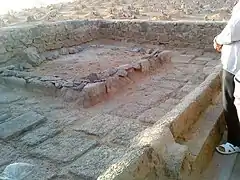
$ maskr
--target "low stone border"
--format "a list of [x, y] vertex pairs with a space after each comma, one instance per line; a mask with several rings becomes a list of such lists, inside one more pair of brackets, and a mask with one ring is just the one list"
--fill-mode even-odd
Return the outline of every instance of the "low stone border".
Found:
[[130, 180], [143, 179], [148, 179], [148, 177], [155, 177], [152, 179], [181, 179], [188, 176], [192, 169], [190, 164], [188, 164], [190, 159], [187, 145], [182, 145], [177, 142], [178, 137], [180, 137], [182, 133], [188, 129], [190, 125], [194, 123], [200, 112], [204, 111], [209, 103], [212, 101], [213, 95], [220, 91], [220, 80], [221, 66], [217, 66], [202, 84], [184, 98], [184, 100], [152, 126], [148, 128], [141, 133], [133, 140], [131, 149], [118, 163], [113, 165], [98, 178], [100, 180], [122, 180], [126, 179]]
[[[132, 82], [131, 76], [136, 73], [140, 72], [145, 73], [156, 69], [160, 67], [163, 63], [171, 61], [171, 57], [172, 55], [171, 51], [161, 51], [158, 49], [154, 50], [150, 50], [147, 55], [142, 58], [137, 62], [132, 64], [128, 64], [122, 65], [116, 68], [111, 68], [99, 73], [91, 73], [86, 77], [82, 77], [78, 79], [74, 79], [73, 81], [63, 79], [57, 76], [43, 76], [41, 77], [34, 75], [30, 72], [25, 72], [29, 67], [22, 66], [20, 70], [24, 71], [17, 71], [15, 66], [13, 65], [7, 67], [1, 68], [0, 75], [4, 83], [8, 85], [17, 85], [21, 87], [24, 87], [34, 92], [43, 92], [51, 95], [64, 97], [65, 101], [76, 101], [80, 104], [83, 104], [84, 107], [89, 107], [94, 105], [100, 102], [106, 98], [109, 94], [113, 94], [119, 90], [123, 87]], [[64, 51], [61, 49], [58, 51], [54, 51], [54, 53], [48, 53], [49, 57], [53, 58], [57, 58], [58, 52]], [[79, 52], [79, 46], [76, 48], [72, 47], [72, 53]], [[69, 48], [64, 50], [69, 53]], [[78, 51], [73, 51], [73, 49], [78, 49]]]

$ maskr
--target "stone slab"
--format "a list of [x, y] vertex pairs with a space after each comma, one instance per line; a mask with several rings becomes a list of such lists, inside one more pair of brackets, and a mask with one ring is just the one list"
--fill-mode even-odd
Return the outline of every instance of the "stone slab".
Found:
[[150, 107], [151, 105], [151, 107], [156, 104], [163, 100], [171, 93], [172, 93], [172, 90], [161, 88], [156, 88], [159, 90], [155, 90], [155, 91], [147, 88], [143, 91], [141, 91], [134, 93], [128, 97], [131, 102], [135, 102], [142, 105]]
[[128, 104], [123, 104], [113, 109], [108, 111], [109, 114], [118, 116], [122, 117], [133, 118], [137, 118], [139, 114], [140, 114], [149, 108], [149, 107], [135, 103], [126, 103]]
[[104, 136], [114, 129], [122, 123], [123, 119], [123, 118], [116, 116], [105, 114], [99, 114], [94, 117], [86, 121], [86, 122], [82, 124], [78, 124], [78, 122], [74, 123], [72, 127], [73, 129], [79, 131], [83, 131], [89, 134], [100, 136]]
[[7, 112], [5, 113], [1, 113], [0, 111], [0, 124], [8, 120], [11, 116], [11, 114]]
[[81, 156], [81, 155], [85, 153], [90, 149], [97, 145], [97, 141], [86, 137], [84, 134], [80, 133], [71, 133], [67, 132], [67, 134], [63, 132], [63, 133], [60, 134], [51, 139], [49, 139], [41, 144], [29, 153], [35, 156], [48, 158], [51, 160], [58, 162], [69, 162], [74, 160]]
[[16, 160], [17, 157], [19, 156], [17, 150], [11, 146], [7, 144], [0, 143], [0, 167], [4, 165], [9, 164], [11, 161]]
[[106, 146], [102, 146], [94, 149], [90, 151], [81, 157], [71, 164], [68, 168], [70, 172], [84, 179], [97, 179], [99, 175], [105, 171], [110, 165], [115, 163], [124, 155], [125, 151], [124, 149], [112, 148]]
[[138, 122], [134, 119], [125, 119], [122, 123], [111, 132], [109, 134], [106, 138], [105, 140], [108, 142], [125, 146], [125, 147], [130, 146], [131, 141], [133, 140], [135, 136], [136, 136], [142, 131], [147, 128], [147, 126], [142, 124]]
[[50, 127], [41, 127], [27, 134], [21, 138], [21, 142], [23, 145], [32, 146], [36, 145], [43, 142], [44, 141], [48, 139], [53, 137], [61, 131], [59, 129], [55, 129]]
[[173, 56], [171, 59], [172, 62], [175, 63], [188, 63], [196, 56], [194, 55], [181, 55], [177, 56]]
[[8, 121], [1, 124], [0, 125], [0, 138], [4, 139], [19, 135], [20, 134], [26, 131], [30, 130], [36, 126], [42, 123], [46, 120], [46, 117], [43, 116], [35, 112], [31, 111], [12, 119], [11, 119]]
[[7, 104], [18, 101], [19, 100], [23, 98], [22, 96], [14, 94], [15, 93], [11, 93], [3, 92], [5, 93], [1, 93], [0, 96], [0, 104]]

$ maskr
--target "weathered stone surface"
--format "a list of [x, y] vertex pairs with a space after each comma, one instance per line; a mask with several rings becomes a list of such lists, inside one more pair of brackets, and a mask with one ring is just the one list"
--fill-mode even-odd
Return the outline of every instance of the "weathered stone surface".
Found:
[[177, 56], [173, 56], [171, 59], [172, 62], [177, 63], [188, 63], [196, 56], [194, 55], [181, 55]]
[[22, 96], [11, 93], [2, 92], [1, 94], [0, 92], [0, 104], [7, 104], [18, 101], [18, 100], [22, 99]]
[[124, 104], [120, 106], [109, 111], [110, 114], [116, 115], [122, 117], [133, 118], [137, 118], [139, 114], [143, 112], [147, 109], [148, 109], [148, 107], [143, 105], [141, 105], [134, 103], [127, 103], [129, 104]]
[[165, 115], [168, 112], [173, 109], [173, 108], [179, 101], [178, 99], [174, 99], [170, 98], [171, 99], [168, 99], [164, 102], [161, 103], [155, 107], [152, 108], [147, 110], [140, 115], [137, 119], [142, 122], [150, 123], [154, 123], [161, 119], [161, 117]]
[[75, 54], [79, 52], [77, 48], [73, 47], [69, 48], [68, 49], [69, 54]]
[[121, 89], [122, 85], [121, 87], [120, 80], [121, 79], [117, 76], [112, 76], [114, 77], [110, 77], [106, 79], [106, 85], [107, 93], [114, 93]]
[[95, 97], [100, 96], [98, 95], [105, 94], [106, 92], [106, 86], [104, 82], [98, 82], [96, 83], [90, 83], [85, 86], [83, 90], [85, 92], [85, 96], [88, 97], [92, 98]]
[[25, 48], [24, 53], [22, 58], [27, 60], [28, 63], [35, 67], [35, 66], [39, 66], [44, 60], [38, 53], [36, 48], [34, 47], [30, 47], [26, 49]]
[[26, 83], [25, 79], [21, 78], [13, 77], [5, 77], [1, 78], [3, 79], [6, 85], [11, 86], [11, 87], [16, 86], [24, 88], [26, 84]]
[[32, 111], [31, 111], [24, 114], [1, 124], [0, 125], [0, 138], [4, 139], [19, 135], [20, 134], [31, 129], [40, 124], [44, 122], [46, 119], [45, 117]]
[[147, 59], [143, 59], [139, 61], [139, 62], [141, 66], [141, 71], [144, 72], [148, 72], [150, 69], [150, 63]]
[[11, 116], [11, 114], [9, 113], [4, 113], [6, 112], [0, 114], [0, 124], [6, 121], [7, 121], [7, 118], [8, 120]]
[[76, 175], [80, 176], [80, 178], [87, 179], [97, 179], [99, 175], [105, 171], [110, 165], [115, 163], [122, 157], [125, 152], [125, 149], [111, 148], [106, 146], [102, 146], [94, 149], [87, 153], [83, 156], [71, 164], [68, 168], [70, 172]]
[[78, 125], [77, 124], [73, 125], [73, 129], [79, 131], [83, 131], [89, 134], [100, 136], [104, 136], [121, 124], [120, 123], [125, 119], [120, 117], [106, 114], [99, 114], [97, 115], [91, 119], [87, 120], [85, 123]]
[[61, 56], [62, 55], [66, 55], [70, 53], [69, 52], [67, 48], [61, 48], [59, 52]]
[[124, 121], [111, 132], [106, 139], [106, 141], [116, 144], [124, 145], [125, 146], [129, 146], [131, 142], [131, 140], [147, 127], [147, 126], [144, 125], [138, 122], [134, 119], [124, 119]]
[[117, 75], [120, 77], [125, 77], [129, 74], [128, 73], [124, 68], [119, 68], [116, 74]]
[[33, 146], [38, 144], [41, 143], [49, 138], [52, 138], [53, 137], [61, 131], [58, 129], [54, 129], [50, 127], [40, 127], [40, 128], [33, 131], [27, 134], [21, 138], [21, 143], [22, 141], [23, 145]]
[[173, 55], [173, 52], [172, 51], [168, 51], [167, 50], [160, 52], [158, 55], [158, 59], [162, 62], [171, 62], [171, 59]]
[[129, 95], [129, 99], [131, 99], [131, 102], [135, 102], [139, 104], [145, 105], [146, 106], [151, 107], [157, 103], [165, 99], [169, 94], [173, 92], [173, 90], [161, 88], [156, 88], [157, 90], [153, 89], [155, 88], [148, 87], [143, 91], [145, 92], [141, 91], [134, 93], [130, 96]]
[[95, 140], [89, 139], [83, 134], [79, 133], [75, 133], [71, 132], [73, 133], [66, 133], [60, 134], [51, 139], [49, 139], [38, 146], [35, 150], [31, 151], [31, 154], [40, 156], [41, 157], [45, 157], [58, 162], [68, 162], [74, 160], [79, 157], [91, 148], [92, 148], [97, 145], [97, 141]]
[[12, 163], [10, 162], [16, 160], [19, 155], [16, 149], [11, 146], [7, 144], [0, 143], [0, 167], [7, 164]]

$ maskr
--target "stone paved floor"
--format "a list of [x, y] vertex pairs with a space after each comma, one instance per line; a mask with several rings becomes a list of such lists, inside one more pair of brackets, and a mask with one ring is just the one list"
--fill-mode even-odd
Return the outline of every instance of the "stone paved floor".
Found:
[[178, 55], [172, 59], [173, 63], [173, 67], [168, 70], [153, 74], [144, 79], [140, 82], [128, 86], [120, 93], [108, 100], [88, 109], [82, 109], [73, 104], [68, 104], [64, 103], [59, 99], [28, 93], [17, 89], [9, 89], [0, 85], [0, 170], [2, 171], [6, 166], [12, 162], [28, 162], [37, 166], [36, 171], [29, 179], [33, 180], [48, 179], [54, 180], [57, 179], [95, 179], [111, 164], [117, 161], [124, 154], [136, 135], [147, 127], [152, 126], [154, 122], [158, 121], [160, 117], [170, 110], [186, 95], [202, 82], [212, 70], [215, 65], [219, 64], [218, 54], [212, 53], [206, 53], [196, 58], [190, 54], [198, 55], [198, 51], [188, 51], [186, 55]]

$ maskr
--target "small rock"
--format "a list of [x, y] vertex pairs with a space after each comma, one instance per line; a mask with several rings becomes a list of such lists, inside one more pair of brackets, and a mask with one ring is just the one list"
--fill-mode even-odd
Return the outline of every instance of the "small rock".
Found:
[[39, 53], [38, 53], [36, 48], [34, 47], [30, 47], [26, 49], [25, 49], [22, 55], [23, 56], [22, 58], [27, 60], [28, 63], [35, 67], [40, 65], [44, 60], [44, 59], [40, 57]]
[[47, 60], [53, 60], [58, 58], [59, 57], [59, 53], [56, 49], [55, 51], [52, 51], [44, 52], [43, 55]]
[[63, 87], [61, 83], [59, 82], [55, 82], [54, 84], [56, 88], [61, 89]]
[[11, 66], [7, 66], [6, 69], [11, 70], [15, 69], [15, 66], [13, 65], [9, 65]]
[[79, 45], [79, 46], [74, 47], [76, 48], [78, 52], [80, 52], [84, 50], [84, 47], [83, 47]]
[[69, 52], [67, 48], [61, 48], [59, 53], [61, 54], [59, 55], [65, 55], [69, 54]]
[[40, 80], [43, 81], [54, 81], [61, 80], [61, 78], [52, 76], [43, 76], [43, 78], [42, 76]]
[[147, 54], [151, 54], [154, 50], [155, 49], [151, 48], [146, 51]]
[[142, 59], [144, 60], [140, 60], [139, 62], [141, 66], [141, 71], [144, 72], [148, 72], [150, 69], [150, 62], [146, 59]]
[[125, 77], [129, 74], [128, 73], [124, 68], [119, 68], [116, 74], [117, 75], [120, 77]]
[[63, 83], [63, 87], [73, 87], [74, 85], [74, 83], [70, 81], [65, 82]]
[[87, 79], [91, 82], [93, 82], [97, 80], [99, 80], [98, 75], [96, 73], [92, 73], [90, 74], [85, 78]]
[[82, 83], [76, 87], [73, 87], [74, 90], [82, 91], [83, 89], [87, 84], [88, 83], [83, 83], [85, 82]]
[[132, 65], [135, 70], [140, 70], [141, 68], [141, 67], [140, 63], [133, 63]]
[[75, 54], [79, 52], [78, 49], [77, 49], [73, 47], [69, 48], [68, 49], [69, 54]]
[[133, 47], [133, 48], [129, 50], [132, 52], [146, 52], [144, 48], [140, 47]]

